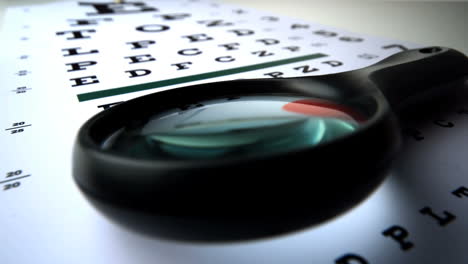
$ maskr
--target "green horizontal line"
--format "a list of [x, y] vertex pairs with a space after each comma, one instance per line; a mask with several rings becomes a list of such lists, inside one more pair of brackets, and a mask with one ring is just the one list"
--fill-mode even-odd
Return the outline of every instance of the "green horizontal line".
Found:
[[191, 82], [201, 80], [218, 77], [240, 73], [288, 64], [303, 61], [325, 57], [329, 55], [319, 53], [308, 55], [286, 59], [263, 63], [246, 66], [223, 70], [176, 78], [135, 85], [128, 86], [80, 94], [77, 95], [78, 99], [80, 102], [112, 96], [124, 94], [168, 86]]

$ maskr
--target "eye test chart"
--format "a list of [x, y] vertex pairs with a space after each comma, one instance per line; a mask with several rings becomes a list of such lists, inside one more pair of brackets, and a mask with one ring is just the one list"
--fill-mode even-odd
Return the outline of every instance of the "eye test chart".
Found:
[[468, 126], [468, 100], [461, 100], [436, 114], [403, 126], [405, 145], [387, 179], [371, 196], [351, 210], [320, 225], [274, 237], [228, 243], [195, 243], [165, 240], [134, 233], [115, 224], [96, 211], [85, 199], [73, 182], [71, 171], [72, 146], [79, 127], [94, 114], [132, 98], [164, 90], [206, 82], [251, 78], [275, 78], [318, 75], [346, 71], [371, 65], [397, 52], [425, 45], [365, 35], [298, 19], [213, 1], [126, 1], [122, 2], [83, 0], [9, 8], [5, 16], [2, 35], [0, 71], [2, 107], [0, 140], [2, 148], [0, 159], [0, 255], [2, 263], [290, 263], [463, 263], [468, 257], [468, 168], [464, 153], [468, 143], [465, 139]]

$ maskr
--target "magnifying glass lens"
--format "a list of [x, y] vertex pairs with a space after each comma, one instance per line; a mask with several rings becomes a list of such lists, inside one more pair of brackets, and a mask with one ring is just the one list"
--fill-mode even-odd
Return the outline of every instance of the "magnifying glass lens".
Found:
[[279, 96], [251, 95], [245, 96], [229, 97], [203, 101], [188, 105], [183, 105], [155, 114], [140, 126], [134, 128], [121, 130], [114, 140], [106, 143], [108, 148], [124, 151], [131, 155], [175, 159], [200, 159], [282, 152], [313, 146], [336, 139], [353, 132], [360, 126], [360, 120], [358, 116], [353, 110], [341, 105], [322, 100], [293, 96], [277, 95]]

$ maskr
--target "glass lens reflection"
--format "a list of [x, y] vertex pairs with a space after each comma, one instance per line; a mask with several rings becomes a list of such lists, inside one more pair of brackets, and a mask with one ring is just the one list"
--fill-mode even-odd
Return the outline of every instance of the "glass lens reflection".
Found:
[[114, 141], [109, 144], [110, 148], [125, 152], [132, 155], [174, 159], [202, 159], [224, 157], [254, 155], [289, 151], [318, 145], [342, 137], [355, 131], [361, 123], [359, 116], [352, 110], [344, 106], [321, 100], [292, 96], [243, 96], [241, 97], [229, 97], [203, 101], [188, 105], [184, 105], [154, 115], [143, 126], [121, 131]]

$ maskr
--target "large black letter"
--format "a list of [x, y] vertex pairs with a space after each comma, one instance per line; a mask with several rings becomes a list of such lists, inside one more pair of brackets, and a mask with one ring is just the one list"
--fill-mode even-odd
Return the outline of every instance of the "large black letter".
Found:
[[71, 69], [68, 70], [68, 72], [78, 71], [83, 70], [85, 70], [87, 66], [91, 66], [97, 64], [97, 62], [93, 61], [81, 61], [83, 62], [69, 63], [65, 64], [68, 66], [68, 65], [71, 66]]
[[122, 2], [120, 3], [102, 3], [84, 2], [80, 2], [79, 5], [84, 6], [92, 6], [96, 9], [97, 13], [87, 13], [87, 15], [93, 15], [116, 14], [130, 14], [135, 13], [146, 12], [157, 11], [157, 9], [152, 7], [148, 7], [144, 2]]
[[140, 63], [145, 62], [153, 61], [157, 60], [150, 55], [150, 54], [143, 54], [145, 55], [128, 56], [123, 58], [129, 59], [132, 61], [130, 62], [128, 63], [130, 64]]
[[172, 13], [174, 14], [169, 14], [155, 15], [155, 17], [161, 16], [164, 20], [177, 20], [182, 19], [188, 17], [190, 17], [190, 14], [186, 13]]
[[219, 62], [231, 62], [235, 60], [235, 59], [230, 56], [222, 56], [215, 59], [215, 60]]
[[193, 56], [198, 55], [202, 53], [203, 52], [196, 48], [193, 48], [189, 49], [185, 49], [178, 51], [178, 54], [186, 56]]
[[191, 62], [181, 62], [183, 63], [179, 63], [171, 64], [171, 66], [176, 66], [178, 71], [179, 70], [189, 69], [189, 67], [185, 65], [190, 65], [193, 63]]
[[146, 48], [150, 45], [155, 44], [156, 42], [152, 40], [141, 40], [143, 41], [129, 42], [125, 43], [128, 44], [133, 45], [133, 48], [131, 49], [137, 49]]
[[87, 77], [73, 78], [69, 80], [76, 82], [71, 86], [74, 87], [79, 86], [92, 84], [99, 83], [99, 81], [96, 76], [85, 76]]
[[86, 39], [90, 38], [90, 36], [86, 36], [82, 34], [82, 32], [95, 33], [96, 31], [97, 30], [89, 29], [85, 29], [83, 30], [76, 30], [66, 31], [56, 32], [56, 35], [60, 35], [58, 36], [64, 35], [67, 33], [71, 33], [72, 35], [72, 37], [68, 37], [67, 40], [82, 39]]
[[338, 35], [337, 33], [324, 30], [320, 30], [313, 32], [314, 34], [326, 37], [334, 37]]
[[462, 186], [458, 188], [452, 192], [452, 194], [460, 198], [467, 197], [468, 197], [468, 188], [463, 186]]
[[219, 20], [208, 20], [196, 21], [200, 24], [204, 24], [208, 27], [225, 26], [230, 26], [234, 24], [230, 22], [225, 22], [221, 19], [217, 19]]
[[323, 64], [327, 64], [333, 67], [335, 67], [342, 66], [343, 64], [342, 62], [334, 60], [330, 61], [325, 61], [321, 63]]
[[364, 40], [365, 39], [354, 37], [340, 37], [339, 40], [349, 42], [363, 42]]
[[357, 37], [353, 37], [343, 36], [345, 37], [340, 37], [339, 40], [349, 42], [361, 42], [364, 40], [361, 38]]
[[408, 237], [409, 233], [406, 229], [400, 226], [395, 225], [383, 231], [382, 234], [387, 237], [391, 237], [394, 240], [399, 243], [402, 250], [406, 251], [414, 247], [414, 243], [407, 241], [404, 239]]
[[263, 51], [259, 51], [251, 52], [251, 54], [256, 55], [258, 54], [258, 57], [262, 57], [274, 55], [274, 53], [268, 52], [265, 50], [261, 50]]
[[255, 41], [257, 42], [261, 42], [265, 44], [266, 45], [274, 45], [279, 43], [280, 41], [275, 39], [267, 38], [265, 39], [259, 39]]
[[150, 24], [148, 25], [143, 25], [136, 28], [136, 30], [144, 32], [153, 32], [151, 33], [158, 32], [162, 32], [170, 29], [170, 27], [165, 25], [154, 24]]
[[292, 51], [290, 52], [295, 52], [300, 50], [300, 47], [298, 46], [286, 46], [288, 47], [283, 47], [283, 49], [286, 49]]
[[308, 29], [309, 27], [309, 25], [305, 24], [292, 24], [291, 27], [291, 29], [303, 28]]
[[279, 18], [278, 17], [270, 16], [265, 16], [260, 18], [262, 19], [260, 20], [264, 20], [268, 21], [273, 22], [279, 21]]
[[271, 73], [266, 73], [263, 75], [268, 76], [275, 78], [281, 78], [284, 73], [282, 72], [269, 72]]
[[213, 38], [208, 36], [207, 35], [202, 33], [203, 34], [196, 34], [183, 36], [181, 37], [186, 38], [190, 40], [190, 42], [195, 42], [204, 41], [213, 40]]
[[352, 253], [348, 253], [337, 259], [335, 261], [336, 264], [368, 264], [369, 262], [364, 258], [358, 255]]
[[151, 71], [146, 69], [136, 69], [138, 70], [134, 70], [124, 71], [131, 74], [130, 75], [129, 78], [133, 78], [138, 77], [145, 76], [151, 73]]
[[436, 220], [440, 226], [446, 226], [446, 225], [454, 220], [455, 220], [456, 216], [446, 211], [443, 212], [445, 216], [441, 217], [441, 216], [435, 214], [430, 207], [425, 207], [420, 210], [420, 212], [421, 214], [430, 216]]
[[245, 36], [254, 34], [254, 31], [253, 30], [245, 29], [237, 29], [235, 30], [228, 30], [228, 32], [232, 32], [236, 34], [238, 36]]
[[70, 21], [70, 26], [81, 26], [94, 25], [98, 25], [98, 21], [100, 20], [105, 21], [113, 21], [113, 19], [111, 18], [100, 18], [96, 19], [68, 19], [69, 23]]
[[312, 68], [308, 65], [305, 65], [301, 66], [295, 67], [292, 69], [297, 70], [302, 70], [302, 73], [308, 73], [317, 71], [320, 70], [316, 68]]
[[69, 53], [67, 54], [62, 55], [65, 57], [66, 56], [82, 55], [89, 54], [98, 53], [98, 50], [91, 50], [87, 52], [77, 52], [82, 48], [70, 48], [66, 49], [62, 49], [62, 51], [65, 51]]
[[235, 50], [239, 49], [236, 47], [240, 45], [239, 43], [229, 43], [227, 44], [221, 44], [217, 46], [221, 47], [225, 47], [227, 51], [228, 50]]

